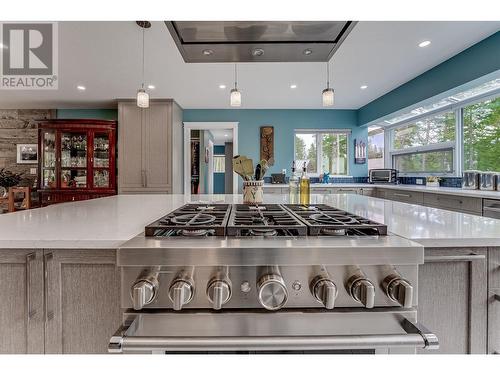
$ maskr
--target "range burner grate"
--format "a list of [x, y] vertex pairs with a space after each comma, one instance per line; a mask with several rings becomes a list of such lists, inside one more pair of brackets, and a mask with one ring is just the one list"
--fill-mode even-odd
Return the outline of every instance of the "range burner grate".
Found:
[[220, 236], [227, 234], [225, 230], [231, 209], [231, 205], [227, 204], [186, 204], [145, 227], [145, 236], [168, 237], [180, 236], [185, 237]]
[[300, 221], [282, 206], [277, 204], [250, 205], [238, 204], [234, 206], [230, 216], [227, 228], [227, 234], [230, 236], [262, 236], [266, 237], [281, 236], [303, 236], [307, 235], [307, 228], [305, 224]]
[[310, 205], [287, 204], [285, 207], [308, 226], [308, 234], [312, 236], [356, 236], [379, 235], [387, 235], [387, 226], [354, 214], [324, 204]]

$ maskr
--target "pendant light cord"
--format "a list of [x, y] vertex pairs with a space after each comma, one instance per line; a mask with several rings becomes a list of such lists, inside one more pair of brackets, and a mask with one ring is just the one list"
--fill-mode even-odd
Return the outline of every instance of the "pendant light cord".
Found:
[[237, 89], [237, 66], [235, 63], [234, 67], [235, 71], [235, 80], [234, 84], [236, 91]]
[[329, 62], [327, 62], [327, 89], [329, 89], [330, 80], [329, 69]]
[[144, 88], [145, 64], [145, 27], [143, 27], [142, 40], [142, 87], [143, 90]]

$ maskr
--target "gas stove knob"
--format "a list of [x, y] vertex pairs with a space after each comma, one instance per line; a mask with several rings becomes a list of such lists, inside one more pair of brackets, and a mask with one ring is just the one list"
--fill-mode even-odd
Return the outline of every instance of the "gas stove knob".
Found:
[[386, 291], [387, 296], [392, 300], [399, 303], [402, 307], [407, 308], [412, 308], [413, 292], [413, 287], [408, 280], [404, 279], [397, 274], [394, 274], [387, 276], [383, 283]]
[[335, 305], [335, 300], [337, 296], [338, 292], [337, 288], [334, 282], [330, 279], [322, 277], [316, 277], [311, 284], [311, 291], [314, 297], [320, 302], [321, 302], [326, 309], [333, 309]]
[[286, 286], [282, 277], [278, 274], [265, 274], [258, 280], [257, 284], [258, 298], [259, 302], [262, 306], [268, 310], [278, 310], [286, 304], [288, 297], [288, 292]]
[[375, 288], [372, 282], [364, 277], [353, 282], [349, 289], [349, 292], [352, 298], [363, 305], [367, 308], [373, 308], [375, 299]]
[[212, 304], [214, 310], [220, 310], [224, 304], [225, 304], [230, 300], [231, 296], [231, 287], [229, 282], [225, 280], [214, 280], [209, 283], [207, 290], [207, 296], [209, 300]]
[[194, 283], [190, 280], [185, 279], [185, 280], [179, 279], [181, 280], [174, 280], [171, 285], [169, 289], [169, 297], [173, 304], [173, 309], [177, 311], [182, 309], [183, 306], [189, 303], [192, 299], [194, 295]]
[[140, 310], [146, 305], [152, 303], [156, 296], [158, 288], [158, 283], [157, 278], [151, 277], [147, 279], [143, 279], [136, 281], [133, 285], [131, 289], [131, 296], [134, 310]]

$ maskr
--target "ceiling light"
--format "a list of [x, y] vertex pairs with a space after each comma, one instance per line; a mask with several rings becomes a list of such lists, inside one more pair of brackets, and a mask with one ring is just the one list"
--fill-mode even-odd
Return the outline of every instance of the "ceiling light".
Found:
[[155, 89], [155, 86], [151, 84], [149, 86], [148, 84], [148, 89], [152, 89], [151, 90]]
[[149, 108], [149, 94], [145, 91], [144, 86], [144, 82], [145, 52], [145, 29], [151, 27], [151, 23], [148, 21], [136, 21], [137, 25], [142, 28], [142, 79], [141, 88], [137, 92], [136, 101], [136, 105], [140, 108]]
[[261, 48], [256, 48], [252, 50], [252, 55], [255, 56], [260, 57], [258, 56], [263, 56], [264, 54], [264, 50]]
[[224, 134], [225, 137], [228, 137], [228, 134]]
[[234, 87], [230, 92], [230, 105], [233, 107], [240, 107], [241, 105], [241, 92], [238, 91], [237, 86], [237, 66], [235, 63], [235, 78]]
[[0, 44], [0, 49], [3, 49], [4, 47], [4, 46], [1, 42]]
[[365, 90], [368, 86], [367, 85], [364, 85], [360, 86], [361, 91], [362, 90]]
[[330, 80], [329, 79], [329, 64], [327, 61], [327, 86], [322, 92], [322, 103], [324, 107], [333, 106], [334, 102], [334, 91], [333, 89], [329, 87]]
[[303, 52], [303, 54], [309, 56], [307, 55], [311, 55], [313, 51], [310, 49], [305, 49]]
[[422, 48], [425, 47], [429, 46], [431, 43], [431, 41], [427, 40], [425, 41], [424, 41], [418, 44], [418, 46]]
[[297, 85], [296, 84], [292, 84], [291, 83], [290, 88], [293, 89], [297, 88]]
[[220, 84], [219, 87], [221, 89], [225, 89], [226, 87], [226, 85], [222, 84]]
[[86, 89], [86, 87], [81, 85], [79, 85], [78, 84], [77, 89], [81, 91], [85, 91]]
[[213, 50], [209, 49], [205, 49], [202, 51], [203, 55], [208, 56], [212, 55], [213, 54]]

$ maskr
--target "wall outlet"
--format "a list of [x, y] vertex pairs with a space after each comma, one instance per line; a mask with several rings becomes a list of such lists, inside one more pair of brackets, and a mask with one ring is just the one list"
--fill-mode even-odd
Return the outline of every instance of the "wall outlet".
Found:
[[286, 175], [286, 173], [287, 169], [285, 168], [283, 169], [282, 170], [282, 174]]
[[421, 178], [417, 178], [416, 180], [416, 184], [418, 185], [422, 185], [424, 184], [424, 180]]
[[37, 168], [30, 168], [30, 174], [35, 175], [37, 174]]

